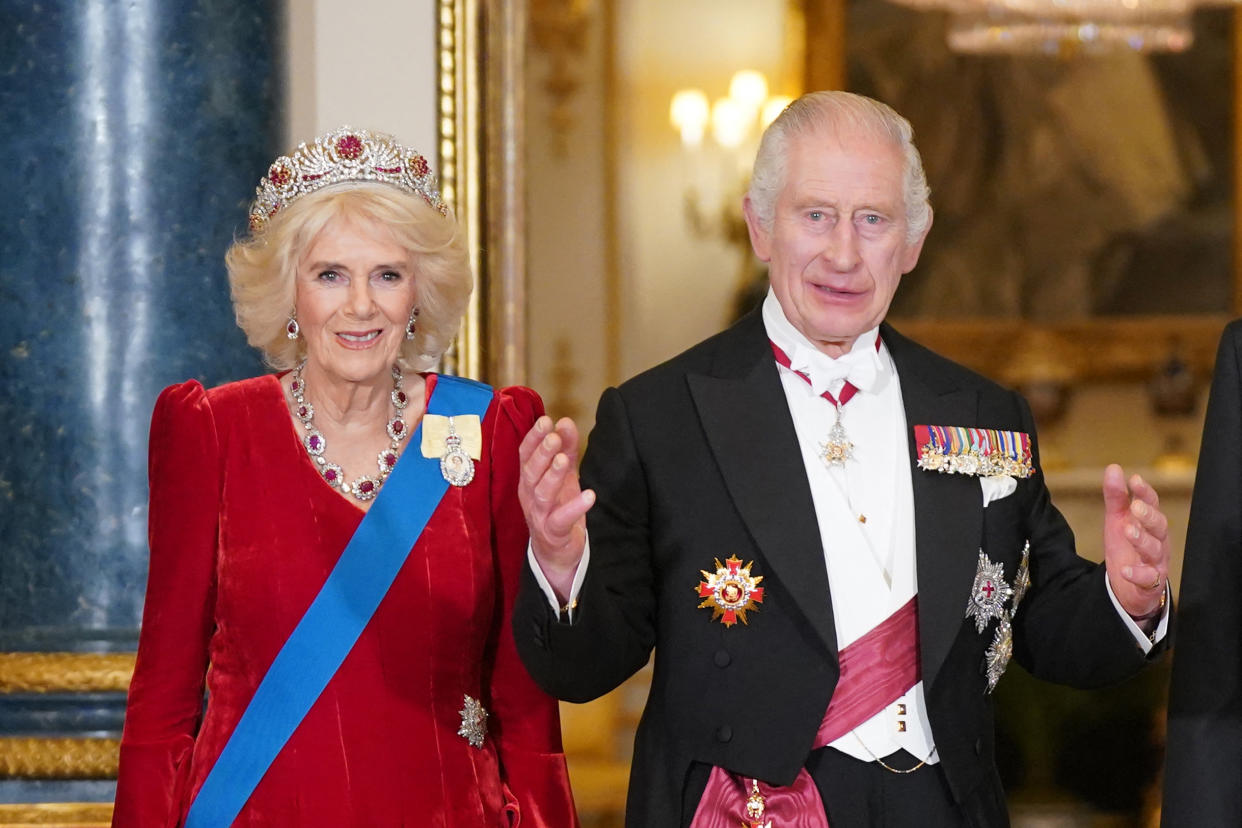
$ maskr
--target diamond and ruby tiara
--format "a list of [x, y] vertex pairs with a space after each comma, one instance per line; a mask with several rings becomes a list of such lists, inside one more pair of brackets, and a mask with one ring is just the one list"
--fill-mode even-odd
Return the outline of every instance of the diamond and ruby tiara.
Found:
[[421, 197], [442, 215], [447, 215], [447, 208], [439, 193], [436, 180], [426, 159], [419, 153], [398, 143], [392, 135], [345, 127], [317, 138], [311, 145], [303, 143], [289, 156], [281, 156], [270, 166], [266, 177], [261, 180], [248, 218], [251, 232], [259, 231], [283, 208], [301, 196], [335, 184], [359, 181], [376, 181], [390, 184]]

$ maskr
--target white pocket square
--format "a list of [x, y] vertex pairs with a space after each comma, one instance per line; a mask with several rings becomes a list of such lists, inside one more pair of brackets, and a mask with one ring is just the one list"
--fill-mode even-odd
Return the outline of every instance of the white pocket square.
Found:
[[1010, 476], [995, 476], [991, 477], [979, 477], [982, 492], [983, 506], [987, 507], [990, 503], [1008, 496], [1016, 490], [1017, 483], [1015, 478]]

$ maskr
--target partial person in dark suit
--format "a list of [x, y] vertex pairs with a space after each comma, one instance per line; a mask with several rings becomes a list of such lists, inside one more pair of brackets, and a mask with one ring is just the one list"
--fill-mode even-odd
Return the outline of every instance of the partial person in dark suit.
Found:
[[990, 694], [1012, 654], [1037, 677], [1090, 688], [1134, 674], [1161, 648], [1166, 624], [1167, 523], [1151, 486], [1111, 465], [1104, 475], [1105, 564], [1083, 561], [1041, 475], [1031, 413], [1022, 398], [908, 340], [883, 321], [902, 276], [914, 268], [932, 220], [928, 189], [908, 122], [882, 103], [845, 92], [807, 94], [785, 110], [764, 135], [744, 209], [755, 251], [770, 267], [771, 290], [761, 306], [734, 326], [603, 395], [579, 480], [575, 471], [578, 436], [572, 422], [541, 419], [523, 442], [520, 496], [533, 536], [528, 568], [513, 619], [520, 654], [537, 683], [564, 700], [587, 701], [617, 686], [656, 653], [650, 695], [636, 738], [627, 809], [632, 828], [771, 826], [1000, 826], [1009, 822], [996, 767]]
[[1242, 319], [1230, 323], [1223, 333], [1216, 360], [1193, 493], [1179, 596], [1180, 606], [1168, 711], [1167, 745], [1162, 822], [1164, 826], [1242, 826], [1242, 604], [1237, 600], [1236, 589], [1242, 586]]

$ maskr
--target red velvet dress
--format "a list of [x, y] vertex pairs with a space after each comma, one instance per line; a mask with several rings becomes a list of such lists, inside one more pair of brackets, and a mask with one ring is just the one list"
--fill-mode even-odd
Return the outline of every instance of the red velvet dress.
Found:
[[[405, 826], [562, 828], [577, 825], [562, 755], [556, 703], [537, 688], [517, 658], [510, 627], [510, 613], [525, 555], [528, 534], [517, 499], [518, 444], [543, 408], [534, 391], [514, 387], [497, 392], [483, 422], [483, 453], [471, 485], [450, 487], [358, 642], [266, 773], [234, 824], [240, 826]], [[122, 741], [114, 827], [171, 828], [181, 821], [270, 663], [319, 590], [365, 513], [325, 484], [301, 446], [276, 376], [266, 376], [206, 390], [193, 381], [165, 389], [154, 410], [150, 448], [150, 568], [144, 617]], [[487, 740], [479, 750], [457, 734], [465, 695], [480, 699], [490, 714]], [[426, 376], [428, 397], [434, 393], [435, 375]]]

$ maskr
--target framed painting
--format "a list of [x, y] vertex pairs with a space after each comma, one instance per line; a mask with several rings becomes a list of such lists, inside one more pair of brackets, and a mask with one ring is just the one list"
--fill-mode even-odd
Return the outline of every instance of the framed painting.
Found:
[[1175, 357], [1201, 376], [1210, 372], [1220, 330], [1239, 310], [1238, 138], [1233, 124], [1240, 86], [1232, 55], [1240, 32], [1234, 12], [1219, 8], [1196, 13], [1194, 46], [1182, 53], [1038, 54], [956, 54], [945, 43], [945, 14], [912, 10], [884, 0], [834, 0], [830, 3], [805, 2], [809, 88], [845, 88], [885, 100], [912, 121], [931, 185], [935, 222], [919, 264], [898, 293], [890, 316], [899, 327], [935, 350], [1010, 384], [1146, 378]]

